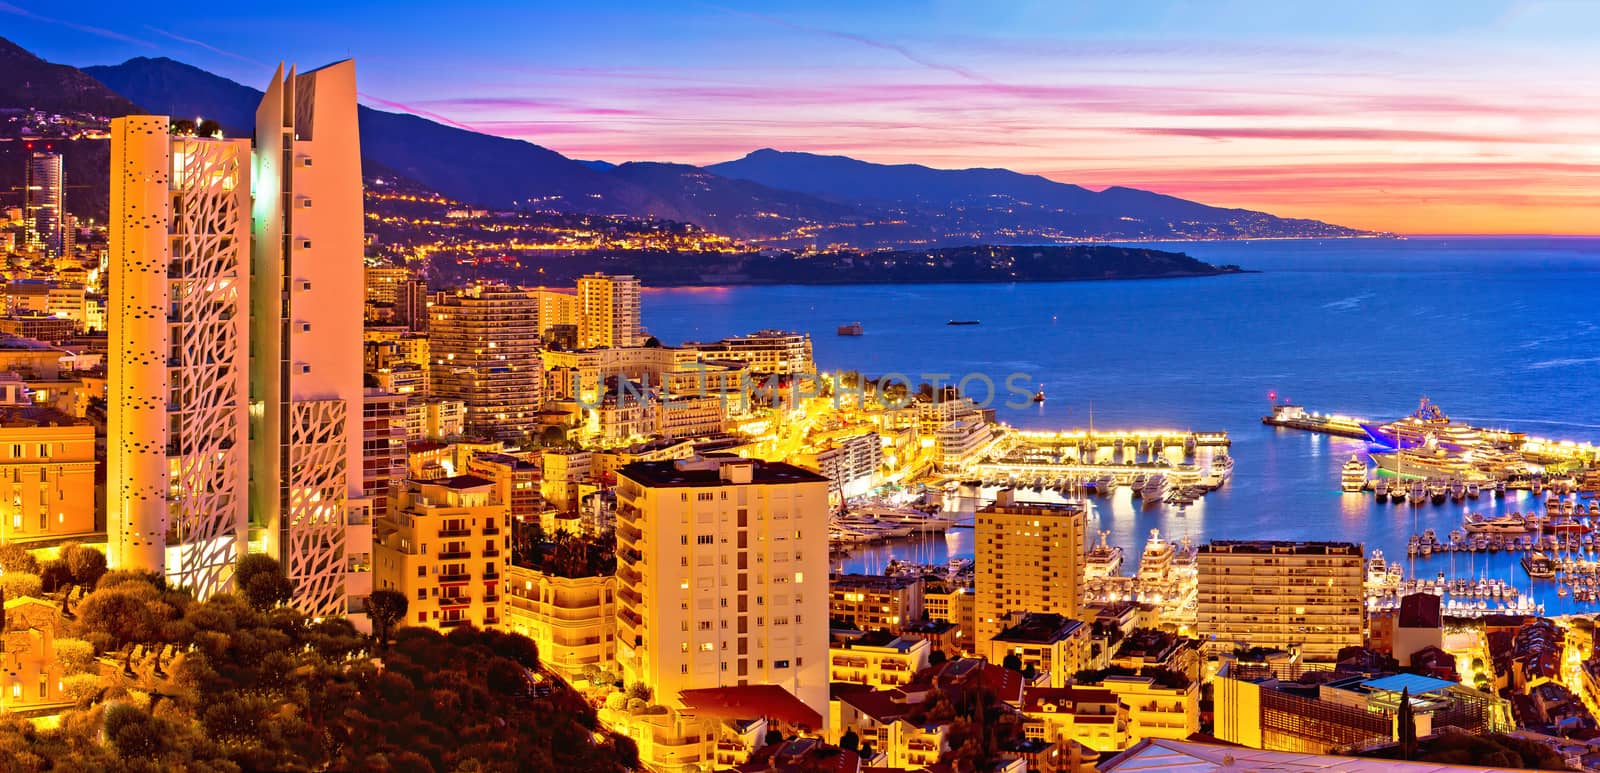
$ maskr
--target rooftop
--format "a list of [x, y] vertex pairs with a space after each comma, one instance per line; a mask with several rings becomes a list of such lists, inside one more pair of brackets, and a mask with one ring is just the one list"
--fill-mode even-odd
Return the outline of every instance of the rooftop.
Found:
[[856, 574], [843, 574], [830, 578], [830, 585], [833, 590], [855, 589], [876, 590], [898, 590], [911, 587], [922, 581], [917, 577]]
[[1341, 555], [1363, 557], [1363, 548], [1359, 544], [1347, 542], [1318, 541], [1230, 540], [1213, 540], [1198, 547], [1199, 554], [1224, 553], [1315, 555]]
[[723, 719], [742, 719], [767, 718], [815, 729], [822, 728], [822, 715], [779, 685], [744, 685], [683, 690], [679, 692], [678, 699], [685, 707], [684, 711], [693, 715]]
[[739, 485], [723, 477], [722, 465], [749, 462], [751, 469], [750, 484], [828, 483], [828, 479], [817, 473], [785, 463], [731, 458], [716, 459], [686, 460], [629, 463], [618, 471], [619, 476], [628, 478], [646, 487], [704, 487], [730, 485]]
[[1105, 773], [1220, 773], [1224, 771], [1246, 770], [1270, 773], [1436, 773], [1448, 771], [1489, 773], [1497, 769], [1478, 766], [1465, 766], [1371, 758], [1357, 758], [1295, 752], [1269, 751], [1188, 741], [1161, 739], [1145, 739], [1127, 750], [1101, 763], [1099, 770]]
[[1361, 682], [1362, 686], [1375, 690], [1398, 692], [1409, 690], [1410, 695], [1421, 695], [1459, 686], [1458, 683], [1415, 674], [1402, 673]]
[[1024, 644], [1053, 644], [1067, 639], [1084, 624], [1080, 621], [1057, 614], [1049, 613], [1026, 613], [1020, 622], [1007, 628], [992, 639], [996, 641]]
[[89, 425], [89, 421], [66, 414], [52, 408], [36, 405], [24, 405], [20, 406], [0, 405], [0, 428], [23, 428], [45, 426], [70, 426]]

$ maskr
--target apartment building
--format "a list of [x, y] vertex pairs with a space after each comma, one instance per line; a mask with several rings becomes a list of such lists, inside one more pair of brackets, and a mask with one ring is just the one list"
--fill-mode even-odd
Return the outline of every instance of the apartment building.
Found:
[[1081, 614], [1081, 587], [1085, 552], [1084, 507], [1079, 503], [1051, 504], [1017, 502], [1011, 489], [999, 491], [993, 504], [976, 513], [975, 546], [975, 634], [980, 651], [986, 651], [986, 642], [1005, 628], [1007, 616], [1013, 612], [1056, 613], [1073, 619]]
[[483, 629], [503, 625], [501, 589], [510, 550], [510, 530], [506, 504], [495, 500], [494, 482], [468, 474], [432, 481], [407, 480], [402, 485], [391, 516], [379, 521], [374, 549], [376, 587], [401, 591], [409, 600], [407, 624], [444, 629], [469, 624]]
[[1364, 605], [1363, 586], [1365, 575], [1362, 545], [1342, 542], [1243, 541], [1218, 540], [1199, 547], [1199, 607], [1197, 629], [1207, 652], [1230, 651], [1240, 645], [1283, 650], [1298, 650], [1306, 661], [1334, 662], [1341, 648], [1363, 644]]
[[615, 576], [565, 577], [513, 563], [506, 567], [504, 614], [506, 628], [529, 637], [538, 645], [541, 663], [571, 680], [587, 666], [607, 668], [616, 660], [616, 601], [617, 581]]
[[874, 631], [881, 630], [897, 634], [905, 627], [921, 620], [924, 608], [923, 581], [921, 577], [849, 574], [832, 576], [829, 581], [830, 617], [833, 625], [846, 625], [862, 631]]

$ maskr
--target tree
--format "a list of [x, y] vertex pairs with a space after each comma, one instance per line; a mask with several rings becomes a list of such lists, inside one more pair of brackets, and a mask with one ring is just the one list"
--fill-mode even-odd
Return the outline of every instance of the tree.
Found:
[[1006, 670], [1015, 671], [1021, 671], [1023, 666], [1020, 656], [1015, 653], [1005, 655], [1002, 664]]
[[782, 732], [774, 728], [768, 730], [765, 736], [763, 745], [771, 745], [781, 743], [784, 739]]
[[387, 643], [389, 633], [405, 616], [408, 610], [408, 600], [403, 593], [390, 589], [380, 589], [372, 592], [367, 599], [368, 615], [373, 624], [374, 632], [380, 647]]
[[66, 562], [58, 559], [44, 563], [41, 567], [40, 575], [42, 583], [42, 590], [46, 593], [54, 593], [70, 588], [74, 583], [74, 577]]
[[629, 686], [626, 692], [627, 697], [642, 700], [648, 702], [652, 696], [652, 691], [650, 687], [642, 682], [636, 682]]
[[850, 751], [859, 751], [860, 745], [860, 739], [858, 734], [852, 729], [841, 736], [838, 745], [842, 749]]
[[81, 545], [70, 545], [62, 553], [62, 559], [70, 572], [75, 583], [83, 587], [92, 588], [107, 571], [107, 560], [103, 553], [93, 548]]
[[1401, 759], [1409, 761], [1416, 757], [1417, 749], [1417, 739], [1415, 718], [1409, 695], [1409, 688], [1404, 688], [1400, 700], [1399, 714], [1397, 720], [1398, 740], [1401, 752]]
[[286, 602], [293, 597], [294, 588], [277, 560], [263, 554], [248, 554], [240, 559], [235, 567], [234, 582], [239, 591], [256, 610], [265, 611]]
[[936, 666], [947, 662], [948, 658], [947, 654], [941, 649], [939, 650], [934, 650], [929, 656], [929, 660], [928, 661], [930, 666]]
[[36, 558], [27, 550], [20, 545], [8, 542], [0, 545], [0, 570], [5, 573], [40, 574], [40, 565]]
[[42, 581], [39, 575], [31, 573], [9, 572], [0, 575], [0, 589], [7, 598], [37, 597], [42, 595]]

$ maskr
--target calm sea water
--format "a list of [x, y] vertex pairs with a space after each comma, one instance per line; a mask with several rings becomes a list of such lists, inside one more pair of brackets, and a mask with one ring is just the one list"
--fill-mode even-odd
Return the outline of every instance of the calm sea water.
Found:
[[[819, 368], [881, 373], [985, 373], [998, 382], [1019, 371], [1048, 394], [1047, 403], [1018, 410], [999, 408], [1000, 420], [1022, 427], [1054, 429], [1094, 427], [1228, 430], [1236, 465], [1233, 481], [1179, 515], [1171, 508], [1134, 509], [1127, 493], [1097, 502], [1095, 520], [1128, 552], [1130, 572], [1151, 528], [1173, 537], [1349, 540], [1402, 558], [1409, 534], [1433, 527], [1443, 537], [1468, 513], [1533, 509], [1531, 498], [1419, 507], [1384, 504], [1338, 491], [1339, 466], [1364, 447], [1357, 442], [1261, 426], [1270, 391], [1316, 410], [1390, 419], [1407, 414], [1425, 394], [1454, 418], [1562, 439], [1600, 440], [1600, 239], [1449, 239], [1160, 244], [1215, 263], [1235, 263], [1262, 273], [1201, 279], [1036, 284], [722, 288], [649, 291], [643, 302], [646, 327], [668, 344], [774, 328], [811, 331]], [[843, 562], [846, 570], [872, 570], [894, 556], [932, 561], [971, 554], [971, 530], [954, 530], [943, 539], [866, 550]], [[1486, 575], [1530, 585], [1513, 555], [1468, 557], [1463, 553], [1415, 560], [1416, 574]], [[1533, 592], [1552, 612], [1574, 609], [1549, 581], [1533, 584]], [[835, 336], [838, 324], [861, 321], [867, 334], [857, 338]], [[979, 326], [947, 327], [949, 319], [981, 319]]]

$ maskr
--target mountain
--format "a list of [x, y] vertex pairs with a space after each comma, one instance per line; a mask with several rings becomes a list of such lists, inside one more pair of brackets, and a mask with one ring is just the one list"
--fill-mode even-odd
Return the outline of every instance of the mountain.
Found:
[[[8, 141], [0, 141], [0, 206], [21, 206], [26, 156], [34, 149], [61, 152], [63, 158], [67, 210], [76, 214], [102, 216], [108, 207], [109, 145], [103, 140], [82, 138], [83, 128], [101, 126], [107, 118], [139, 111], [134, 103], [73, 67], [49, 63], [4, 38], [0, 42], [0, 112], [12, 113], [0, 121], [0, 138]], [[100, 181], [98, 185], [85, 185], [83, 181]]]
[[844, 204], [885, 207], [913, 221], [931, 226], [934, 240], [942, 240], [940, 234], [978, 234], [983, 239], [1015, 242], [1020, 230], [1025, 238], [1232, 238], [1254, 236], [1354, 236], [1364, 232], [1309, 220], [1286, 219], [1251, 210], [1220, 208], [1138, 189], [1114, 187], [1098, 192], [1079, 186], [1003, 169], [982, 168], [945, 170], [914, 164], [882, 165], [845, 157], [762, 149], [735, 160], [705, 167], [719, 175], [810, 194]]
[[[1090, 240], [1359, 235], [1363, 232], [1313, 221], [1286, 219], [1248, 210], [1219, 208], [1145, 191], [1116, 187], [1098, 191], [1003, 169], [941, 170], [919, 165], [881, 165], [849, 158], [763, 149], [734, 161], [704, 167], [648, 162], [617, 164], [573, 159], [528, 141], [490, 135], [412, 115], [362, 107], [358, 110], [364, 161], [369, 172], [401, 176], [454, 199], [495, 209], [521, 209], [673, 219], [759, 243], [797, 247], [849, 245], [861, 248], [929, 247], [980, 243], [1045, 244]], [[0, 62], [8, 76], [0, 86], [0, 108], [74, 108], [114, 116], [136, 111], [214, 119], [234, 133], [249, 133], [261, 91], [167, 58], [135, 58], [118, 65], [76, 69], [47, 63], [0, 39]], [[73, 180], [105, 179], [105, 142], [72, 154], [68, 175]], [[69, 205], [96, 217], [105, 214], [103, 185], [69, 192]], [[0, 159], [9, 171], [21, 165]]]
[[652, 192], [671, 209], [652, 213], [657, 216], [696, 224], [714, 232], [745, 239], [763, 239], [813, 226], [860, 222], [866, 218], [857, 208], [824, 200], [807, 194], [775, 189], [750, 181], [725, 178], [690, 165], [651, 162], [627, 162], [607, 171], [611, 176]]
[[[453, 198], [496, 208], [523, 206], [600, 213], [641, 214], [666, 207], [646, 190], [614, 180], [601, 171], [532, 143], [469, 131], [408, 114], [387, 112], [363, 106], [358, 110], [363, 156]], [[139, 57], [114, 66], [93, 66], [83, 70], [155, 112], [173, 115], [204, 115], [238, 132], [252, 129], [261, 91], [171, 59]]]
[[134, 104], [92, 77], [73, 67], [46, 62], [7, 39], [0, 37], [0, 71], [5, 74], [0, 80], [0, 106], [30, 107], [53, 113], [83, 113], [107, 116], [123, 115], [137, 110]]

